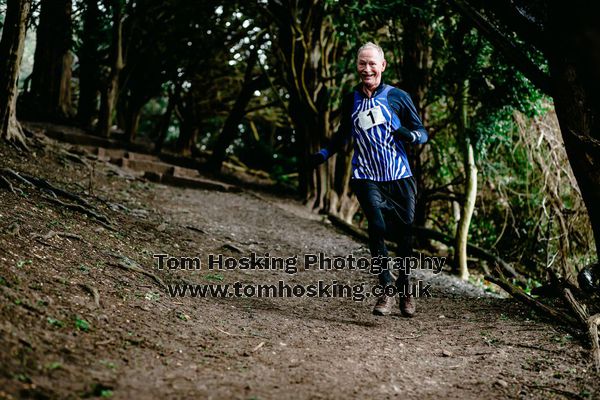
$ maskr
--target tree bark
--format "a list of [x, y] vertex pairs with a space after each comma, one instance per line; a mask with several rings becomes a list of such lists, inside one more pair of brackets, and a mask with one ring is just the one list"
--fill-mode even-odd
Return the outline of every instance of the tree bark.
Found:
[[142, 108], [144, 103], [140, 104], [136, 103], [137, 104], [128, 104], [125, 110], [124, 115], [124, 123], [125, 137], [128, 143], [134, 141], [138, 131], [141, 113]]
[[350, 176], [348, 172], [350, 157], [346, 154], [339, 153], [332, 160], [313, 171], [307, 168], [306, 161], [311, 154], [321, 149], [334, 132], [335, 118], [331, 105], [330, 98], [336, 85], [335, 68], [334, 62], [338, 59], [337, 52], [342, 51], [344, 47], [334, 33], [326, 2], [310, 2], [300, 3], [288, 0], [280, 3], [270, 1], [268, 13], [277, 27], [276, 38], [276, 46], [281, 68], [281, 75], [289, 94], [288, 113], [293, 124], [298, 145], [299, 175], [299, 192], [305, 202], [311, 209], [334, 214], [346, 220], [350, 220], [358, 208], [357, 200], [350, 193], [349, 186]]
[[[453, 228], [452, 230], [454, 233], [455, 238], [458, 230], [458, 222], [460, 221], [461, 217], [461, 203], [455, 200], [450, 200], [453, 220]], [[454, 192], [454, 188], [453, 185], [448, 185], [448, 189], [450, 192]]]
[[329, 166], [328, 175], [333, 177], [333, 190], [329, 190], [326, 198], [329, 205], [329, 213], [336, 215], [347, 223], [352, 223], [353, 218], [360, 206], [350, 189], [349, 182], [351, 177], [352, 169], [351, 161], [352, 159], [352, 151], [349, 149], [336, 156], [335, 163]]
[[[551, 35], [549, 41], [554, 44], [549, 49], [548, 58], [553, 86], [553, 96], [557, 115], [566, 151], [589, 215], [594, 235], [597, 258], [600, 253], [600, 94], [600, 60], [597, 55], [600, 54], [600, 29], [596, 18], [582, 6], [554, 5], [550, 9], [548, 31]], [[564, 33], [551, 31], [561, 26], [570, 26]]]
[[16, 118], [16, 102], [18, 94], [18, 78], [24, 47], [24, 42], [28, 15], [31, 5], [31, 0], [8, 0], [2, 35], [0, 42], [0, 138], [19, 144], [26, 148], [26, 139], [20, 124]]
[[195, 144], [199, 132], [199, 128], [193, 124], [189, 122], [184, 121], [180, 126], [180, 131], [179, 136], [177, 140], [175, 149], [177, 153], [183, 156], [191, 156], [193, 151], [192, 148]]
[[458, 266], [460, 279], [468, 280], [469, 274], [467, 263], [467, 256], [468, 234], [471, 221], [475, 205], [477, 190], [477, 169], [474, 158], [474, 151], [467, 128], [468, 124], [467, 118], [468, 106], [468, 82], [466, 81], [460, 85], [458, 96], [460, 113], [458, 123], [458, 135], [462, 139], [463, 161], [465, 173], [465, 185], [464, 200], [460, 214], [461, 215], [456, 232], [455, 262]]
[[192, 148], [195, 144], [197, 135], [199, 133], [197, 108], [197, 98], [194, 87], [190, 88], [176, 108], [177, 113], [180, 123], [179, 135], [175, 144], [175, 151], [181, 155], [186, 156], [190, 156], [192, 153]]
[[145, 91], [136, 86], [128, 87], [125, 85], [119, 84], [121, 92], [116, 105], [117, 120], [117, 124], [124, 129], [124, 137], [127, 142], [132, 143], [135, 139], [138, 130], [142, 108], [149, 100]]
[[58, 121], [68, 119], [72, 114], [71, 91], [71, 81], [73, 57], [70, 51], [72, 38], [72, 24], [71, 20], [72, 8], [72, 0], [41, 1], [41, 6], [34, 58], [30, 97], [33, 101], [35, 117], [41, 119]]
[[[426, 124], [425, 106], [427, 93], [431, 78], [430, 72], [433, 62], [431, 53], [433, 52], [429, 43], [433, 34], [433, 29], [423, 20], [412, 18], [404, 18], [403, 23], [404, 31], [402, 39], [402, 54], [403, 60], [401, 69], [402, 77], [401, 85], [403, 89], [409, 93], [416, 107], [421, 113], [422, 122]], [[413, 1], [415, 7], [419, 7], [420, 1]]]
[[159, 123], [156, 129], [157, 133], [156, 137], [157, 137], [155, 144], [154, 152], [159, 153], [161, 152], [168, 133], [168, 130], [173, 112], [179, 100], [181, 89], [181, 85], [177, 82], [173, 92], [169, 96], [167, 108], [165, 112], [161, 118]]
[[112, 25], [111, 66], [106, 86], [101, 93], [101, 103], [97, 131], [100, 136], [109, 137], [110, 133], [114, 108], [116, 103], [119, 85], [119, 75], [124, 66], [123, 57], [123, 42], [122, 38], [123, 26], [123, 12], [120, 0], [112, 0], [111, 3], [113, 26]]
[[[423, 8], [423, 3], [418, 0], [409, 0], [403, 10], [402, 26], [403, 30], [401, 42], [402, 59], [401, 64], [401, 80], [400, 85], [411, 97], [419, 113], [424, 126], [428, 126], [428, 117], [426, 105], [427, 97], [431, 79], [431, 71], [433, 64], [431, 41], [433, 34], [433, 29], [424, 19], [412, 17], [409, 8]], [[425, 188], [425, 180], [423, 174], [423, 146], [406, 146], [411, 166], [411, 170], [419, 188]], [[425, 192], [418, 190], [416, 208], [414, 225], [421, 226], [426, 225], [431, 203], [423, 194]], [[422, 247], [428, 247], [428, 243], [418, 243]]]
[[86, 0], [85, 5], [83, 27], [82, 46], [78, 55], [79, 61], [79, 98], [77, 112], [77, 119], [82, 126], [87, 128], [91, 127], [98, 112], [99, 76], [100, 55], [98, 50], [100, 43], [98, 36], [100, 29], [100, 13], [98, 7], [97, 0]]
[[219, 173], [226, 156], [226, 149], [234, 140], [238, 131], [238, 126], [246, 114], [246, 109], [248, 104], [252, 98], [254, 91], [262, 87], [264, 83], [264, 76], [253, 77], [253, 71], [257, 62], [259, 45], [255, 45], [255, 48], [248, 59], [244, 79], [240, 93], [239, 93], [234, 105], [227, 118], [220, 134], [213, 148], [212, 154], [208, 161], [208, 168], [213, 172]]

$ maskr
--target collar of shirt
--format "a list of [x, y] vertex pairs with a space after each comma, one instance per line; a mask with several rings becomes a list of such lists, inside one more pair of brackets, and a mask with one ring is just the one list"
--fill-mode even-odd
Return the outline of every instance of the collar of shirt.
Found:
[[[374, 97], [378, 95], [384, 88], [385, 87], [385, 83], [382, 79], [379, 85], [373, 92], [370, 98]], [[354, 90], [358, 92], [363, 98], [369, 98], [364, 92], [363, 89], [363, 85], [364, 84], [360, 83], [354, 87]]]

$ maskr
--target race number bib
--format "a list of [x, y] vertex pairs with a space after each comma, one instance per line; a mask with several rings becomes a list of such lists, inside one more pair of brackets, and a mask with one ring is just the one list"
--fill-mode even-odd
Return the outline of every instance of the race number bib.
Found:
[[366, 130], [371, 128], [374, 126], [382, 124], [386, 122], [386, 120], [383, 114], [380, 106], [376, 106], [365, 111], [358, 113], [359, 125], [361, 129]]

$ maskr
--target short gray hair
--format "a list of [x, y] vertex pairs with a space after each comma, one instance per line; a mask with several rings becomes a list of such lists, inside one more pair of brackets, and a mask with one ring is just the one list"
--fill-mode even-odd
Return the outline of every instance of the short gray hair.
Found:
[[385, 60], [385, 58], [384, 53], [382, 48], [376, 44], [372, 42], [367, 42], [358, 49], [357, 54], [357, 59], [362, 51], [371, 48], [376, 50], [383, 60]]

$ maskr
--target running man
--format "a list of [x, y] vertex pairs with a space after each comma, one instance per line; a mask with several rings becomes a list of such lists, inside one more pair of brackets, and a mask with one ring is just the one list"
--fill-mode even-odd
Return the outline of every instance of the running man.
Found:
[[[398, 245], [398, 257], [410, 256], [412, 251], [412, 237], [411, 228], [414, 218], [416, 191], [416, 183], [412, 175], [404, 146], [405, 143], [422, 144], [429, 138], [411, 99], [406, 92], [382, 82], [382, 75], [387, 65], [382, 48], [369, 41], [359, 49], [357, 55], [357, 69], [361, 82], [354, 90], [343, 98], [341, 124], [329, 145], [311, 156], [310, 164], [315, 167], [324, 162], [343, 147], [350, 138], [354, 139], [351, 186], [368, 221], [369, 244], [371, 257], [388, 257], [388, 252], [384, 241], [386, 236], [393, 237]], [[374, 315], [389, 315], [394, 305], [394, 297], [380, 296], [373, 310]], [[400, 296], [400, 309], [403, 316], [413, 317], [416, 307], [414, 296]], [[400, 293], [406, 293], [409, 286], [409, 277], [400, 269], [395, 283]], [[393, 277], [386, 267], [379, 275], [379, 283], [384, 286], [393, 285]]]

